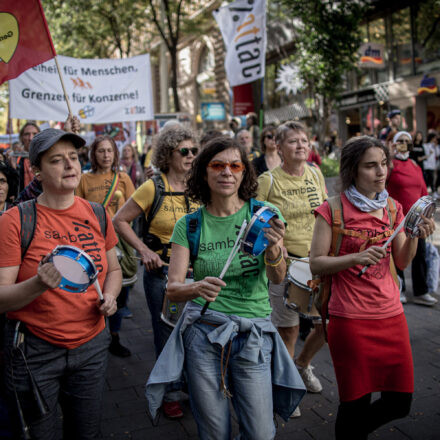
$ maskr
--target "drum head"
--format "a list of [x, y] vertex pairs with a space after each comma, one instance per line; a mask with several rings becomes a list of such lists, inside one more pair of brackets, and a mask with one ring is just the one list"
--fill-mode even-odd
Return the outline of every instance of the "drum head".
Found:
[[312, 274], [310, 270], [310, 266], [308, 261], [306, 258], [304, 261], [294, 260], [289, 266], [288, 271], [288, 275], [289, 281], [298, 286], [305, 289], [310, 290], [306, 282], [312, 279]]
[[58, 254], [58, 255], [53, 256], [53, 263], [55, 267], [60, 273], [66, 279], [76, 284], [88, 284], [90, 280], [89, 276], [81, 264], [77, 261], [73, 260], [69, 257], [62, 255]]

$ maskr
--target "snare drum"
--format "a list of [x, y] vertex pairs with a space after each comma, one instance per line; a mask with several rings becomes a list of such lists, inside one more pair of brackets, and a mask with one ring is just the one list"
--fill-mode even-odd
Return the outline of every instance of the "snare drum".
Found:
[[241, 241], [240, 250], [245, 253], [254, 256], [258, 256], [265, 250], [268, 245], [268, 241], [264, 234], [264, 229], [271, 227], [268, 222], [273, 218], [277, 216], [276, 212], [272, 209], [270, 207], [264, 206], [255, 213], [245, 231], [243, 240]]
[[66, 245], [58, 245], [52, 252], [48, 260], [53, 263], [56, 269], [60, 272], [62, 279], [59, 288], [69, 292], [80, 293], [85, 292], [90, 285], [94, 283], [98, 276], [98, 272], [92, 258], [84, 251], [74, 246]]
[[436, 208], [435, 203], [432, 197], [428, 196], [424, 196], [415, 202], [407, 214], [405, 218], [404, 229], [407, 235], [413, 238], [419, 236], [419, 228], [418, 226], [422, 220], [421, 215], [429, 218], [433, 216]]
[[319, 313], [314, 304], [313, 299], [312, 289], [308, 287], [307, 282], [312, 279], [312, 274], [310, 270], [309, 262], [307, 258], [299, 260], [294, 260], [289, 266], [287, 276], [289, 283], [284, 302], [285, 306], [298, 312], [302, 316], [309, 318], [319, 318]]

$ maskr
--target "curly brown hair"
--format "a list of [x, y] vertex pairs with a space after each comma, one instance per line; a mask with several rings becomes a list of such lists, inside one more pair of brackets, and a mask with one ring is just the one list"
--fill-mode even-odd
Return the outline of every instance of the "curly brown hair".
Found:
[[189, 140], [195, 142], [195, 138], [192, 131], [181, 126], [170, 126], [169, 128], [165, 128], [159, 133], [153, 154], [152, 160], [152, 164], [156, 166], [159, 170], [165, 174], [169, 171], [169, 165], [172, 154], [179, 146], [182, 141]]
[[98, 164], [96, 158], [96, 151], [100, 144], [104, 141], [109, 141], [112, 146], [114, 154], [114, 158], [112, 166], [112, 172], [119, 172], [119, 152], [115, 142], [113, 138], [107, 135], [98, 135], [90, 146], [90, 154], [91, 166], [92, 172], [96, 172], [98, 169]]
[[186, 195], [194, 201], [207, 205], [211, 200], [211, 192], [209, 187], [206, 182], [207, 170], [207, 166], [214, 156], [223, 151], [230, 149], [235, 149], [239, 151], [241, 160], [245, 167], [243, 174], [243, 179], [239, 188], [238, 193], [239, 198], [245, 201], [256, 196], [257, 185], [257, 179], [254, 168], [247, 159], [247, 154], [243, 148], [233, 139], [227, 136], [219, 136], [208, 142], [204, 148], [194, 160], [187, 183]]

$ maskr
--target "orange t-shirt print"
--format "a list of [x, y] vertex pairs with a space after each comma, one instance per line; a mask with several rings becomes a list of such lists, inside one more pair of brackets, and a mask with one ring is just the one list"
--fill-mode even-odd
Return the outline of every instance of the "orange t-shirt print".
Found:
[[[85, 250], [93, 260], [99, 272], [98, 279], [102, 288], [107, 274], [107, 263], [106, 252], [116, 246], [117, 238], [111, 221], [107, 214], [107, 234], [105, 238], [101, 234], [99, 223], [89, 203], [76, 196], [73, 205], [66, 210], [56, 210], [37, 204], [37, 222], [34, 237], [22, 262], [21, 259], [20, 234], [20, 222], [18, 209], [14, 208], [6, 212], [0, 219], [0, 230], [9, 232], [0, 234], [0, 249], [7, 249], [7, 252], [0, 252], [0, 267], [20, 266], [17, 278], [17, 283], [30, 278], [36, 274], [39, 262], [58, 245], [70, 245]], [[29, 330], [37, 336], [55, 345], [67, 348], [75, 348], [90, 340], [104, 328], [105, 322], [97, 307], [97, 293], [93, 284], [83, 293], [74, 293], [58, 289], [49, 289], [29, 304], [18, 311], [8, 312], [8, 318], [23, 321]]]

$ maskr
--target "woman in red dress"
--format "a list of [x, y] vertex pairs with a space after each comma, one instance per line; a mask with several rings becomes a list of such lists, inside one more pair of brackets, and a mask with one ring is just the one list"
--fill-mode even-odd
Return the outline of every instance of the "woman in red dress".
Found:
[[[390, 266], [391, 253], [397, 267], [403, 270], [409, 264], [416, 253], [418, 238], [406, 237], [402, 229], [385, 251], [381, 246], [387, 241], [387, 231], [398, 225], [403, 219], [402, 207], [397, 201], [391, 204], [397, 208], [393, 227], [388, 206], [388, 194], [385, 189], [388, 167], [390, 163], [389, 151], [375, 138], [364, 136], [350, 139], [342, 150], [340, 170], [343, 191], [340, 195], [345, 232], [349, 231], [349, 235], [343, 235], [339, 253], [335, 256], [330, 256], [332, 237], [332, 212], [327, 200], [315, 211], [316, 221], [311, 249], [310, 260], [312, 274], [331, 275], [332, 281], [329, 308], [328, 341], [337, 379], [340, 401], [336, 423], [336, 439], [365, 440], [370, 433], [382, 425], [394, 419], [404, 417], [409, 413], [414, 386], [412, 357], [407, 324], [399, 296], [399, 289], [393, 278]], [[432, 219], [423, 218], [420, 227], [420, 237], [425, 238], [434, 231], [435, 225]], [[364, 265], [371, 265], [362, 277], [357, 276]], [[380, 392], [380, 398], [371, 403], [372, 392]]]

